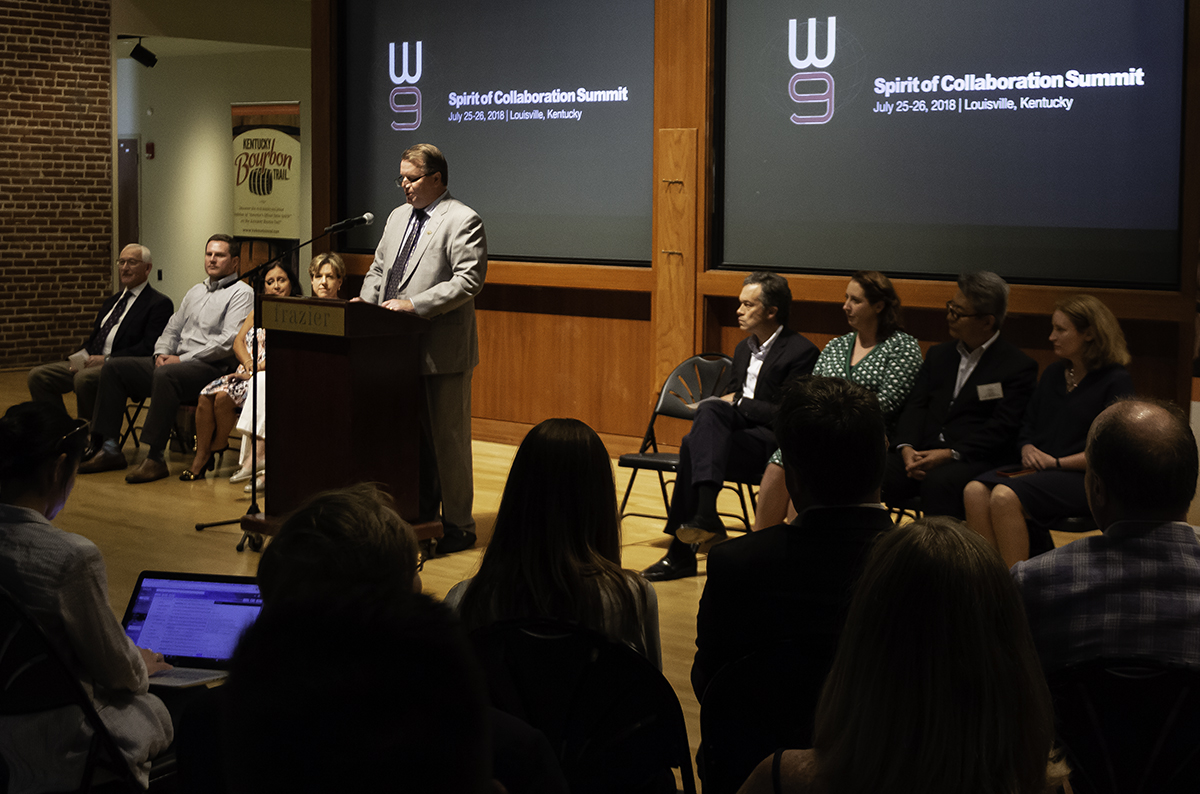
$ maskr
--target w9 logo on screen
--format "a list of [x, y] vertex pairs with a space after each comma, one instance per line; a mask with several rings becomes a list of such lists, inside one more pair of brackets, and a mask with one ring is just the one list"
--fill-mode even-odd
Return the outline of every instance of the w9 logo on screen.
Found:
[[389, 104], [391, 110], [406, 119], [402, 121], [392, 121], [390, 127], [396, 131], [416, 130], [420, 127], [422, 98], [420, 90], [416, 84], [421, 79], [422, 69], [422, 41], [416, 41], [414, 50], [415, 54], [415, 64], [410, 64], [409, 55], [409, 42], [403, 42], [401, 49], [401, 70], [397, 75], [396, 62], [396, 43], [389, 43], [389, 77], [395, 86], [390, 93]]
[[[808, 18], [806, 48], [802, 58], [798, 52], [798, 27], [796, 18], [789, 20], [789, 33], [788, 54], [791, 65], [799, 71], [790, 78], [788, 89], [791, 100], [801, 106], [805, 113], [793, 113], [789, 119], [796, 125], [825, 124], [832, 118], [834, 111], [834, 78], [828, 71], [822, 71], [833, 62], [836, 54], [836, 17], [827, 17], [824, 55], [818, 56], [818, 24], [816, 18]], [[818, 70], [809, 70], [814, 66]]]

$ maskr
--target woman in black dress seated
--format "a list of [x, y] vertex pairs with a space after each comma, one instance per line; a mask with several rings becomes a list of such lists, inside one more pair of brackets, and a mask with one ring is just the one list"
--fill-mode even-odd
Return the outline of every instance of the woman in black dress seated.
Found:
[[1052, 317], [1052, 341], [1055, 353], [1064, 359], [1046, 367], [1026, 412], [1020, 436], [1021, 465], [989, 471], [967, 485], [964, 491], [967, 524], [998, 549], [1008, 566], [1030, 557], [1030, 539], [1027, 520], [1045, 526], [1058, 519], [1089, 514], [1084, 488], [1086, 435], [1095, 417], [1116, 399], [1133, 393], [1132, 381], [1125, 367], [1130, 358], [1122, 331], [1114, 315], [1099, 299], [1086, 294], [1061, 299]]
[[822, 690], [815, 716], [813, 750], [781, 750], [758, 765], [738, 794], [839, 794], [877, 792], [1048, 794], [1065, 778], [1063, 765], [1051, 760], [1054, 731], [1052, 702], [1018, 591], [996, 552], [956, 520], [941, 516], [924, 518], [882, 534], [874, 547], [855, 590], [834, 662]]
[[656, 594], [651, 584], [636, 573], [620, 567], [620, 528], [611, 460], [600, 437], [584, 423], [574, 419], [549, 419], [532, 428], [518, 449], [500, 503], [493, 533], [476, 576], [453, 586], [444, 602], [457, 610], [468, 630], [505, 620], [521, 618], [546, 618], [579, 624], [632, 647], [661, 669], [661, 652]]

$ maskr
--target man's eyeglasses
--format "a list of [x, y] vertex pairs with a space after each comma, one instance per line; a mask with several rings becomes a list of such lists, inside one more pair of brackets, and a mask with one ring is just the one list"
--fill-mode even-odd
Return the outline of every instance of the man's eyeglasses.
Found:
[[959, 308], [951, 301], [947, 301], [946, 306], [946, 310], [949, 317], [953, 320], [957, 320], [961, 318], [969, 318], [983, 316], [983, 313], [967, 313]]
[[86, 445], [87, 436], [90, 428], [90, 423], [84, 420], [75, 420], [75, 424], [73, 428], [61, 437], [56, 444], [55, 449], [58, 454], [65, 453], [75, 446], [79, 447], [81, 451]]
[[423, 555], [419, 555], [415, 570], [416, 573], [420, 573], [423, 569], [425, 561], [425, 557]]
[[426, 173], [413, 178], [401, 175], [395, 180], [397, 187], [403, 188], [405, 184], [414, 184], [430, 174]]
[[116, 264], [118, 267], [122, 267], [126, 265], [133, 265], [142, 264], [143, 260], [135, 258], [120, 258], [116, 260]]

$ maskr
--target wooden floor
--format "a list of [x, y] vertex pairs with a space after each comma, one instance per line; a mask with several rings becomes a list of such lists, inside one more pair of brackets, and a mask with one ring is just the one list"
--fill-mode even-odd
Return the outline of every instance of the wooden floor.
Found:
[[[234, 551], [241, 532], [229, 526], [196, 532], [195, 523], [241, 517], [249, 506], [249, 496], [227, 480], [237, 463], [235, 450], [227, 454], [215, 477], [192, 483], [180, 482], [176, 477], [191, 461], [169, 453], [168, 461], [173, 477], [153, 483], [132, 486], [124, 482], [125, 471], [80, 476], [64, 511], [54, 521], [60, 528], [86, 536], [99, 546], [107, 563], [110, 605], [121, 616], [140, 571], [152, 569], [254, 575], [260, 554]], [[690, 667], [695, 648], [695, 615], [705, 579], [702, 560], [699, 577], [657, 584], [664, 671], [681, 700], [693, 752], [699, 743], [699, 708], [690, 686]], [[442, 598], [453, 584], [473, 574], [493, 525], [502, 490], [516, 448], [509, 445], [474, 441], [475, 511], [481, 542], [475, 549], [429, 560], [422, 574], [424, 591]], [[638, 571], [662, 557], [667, 544], [661, 522], [631, 517], [624, 522], [623, 566]], [[640, 512], [662, 512], [662, 502], [656, 479], [646, 474], [639, 476], [629, 507]], [[29, 398], [24, 372], [0, 372], [0, 412]], [[625, 489], [630, 471], [614, 467], [619, 493]], [[126, 451], [131, 463], [141, 459], [145, 448], [135, 453], [130, 442]], [[721, 508], [736, 509], [736, 499], [726, 494]], [[73, 397], [68, 395], [68, 410], [74, 411]]]

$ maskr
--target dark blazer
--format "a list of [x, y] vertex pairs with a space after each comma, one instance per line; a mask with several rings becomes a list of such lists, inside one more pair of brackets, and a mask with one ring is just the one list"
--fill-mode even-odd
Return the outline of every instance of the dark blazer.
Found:
[[794, 524], [782, 524], [736, 538], [713, 548], [707, 560], [707, 580], [697, 615], [697, 651], [691, 673], [693, 688], [700, 702], [708, 684], [721, 667], [762, 647], [788, 640], [801, 641], [831, 664], [853, 589], [869, 549], [879, 534], [895, 526], [883, 508], [864, 506], [811, 507], [799, 516]]
[[[165, 328], [174, 310], [174, 305], [170, 298], [156, 290], [148, 282], [140, 294], [127, 309], [114, 337], [111, 357], [150, 356], [157, 340]], [[100, 334], [101, 322], [118, 300], [124, 289], [107, 298], [95, 318], [91, 335], [88, 340], [88, 345]]]
[[[1017, 436], [1027, 404], [1033, 392], [1037, 374], [1036, 362], [1001, 336], [986, 350], [956, 400], [953, 395], [960, 359], [956, 340], [940, 344], [929, 350], [901, 414], [894, 444], [908, 444], [919, 450], [949, 448], [960, 453], [964, 462], [1004, 462], [1013, 458]], [[979, 387], [999, 383], [1003, 395], [993, 399], [980, 400]]]
[[[771, 347], [761, 368], [756, 382], [754, 399], [742, 400], [737, 406], [740, 413], [752, 424], [767, 425], [772, 423], [782, 397], [783, 387], [793, 379], [811, 373], [820, 352], [807, 338], [791, 329], [783, 328]], [[734, 392], [739, 398], [751, 359], [751, 354], [748, 337], [737, 344], [733, 359], [733, 372], [727, 393]]]

